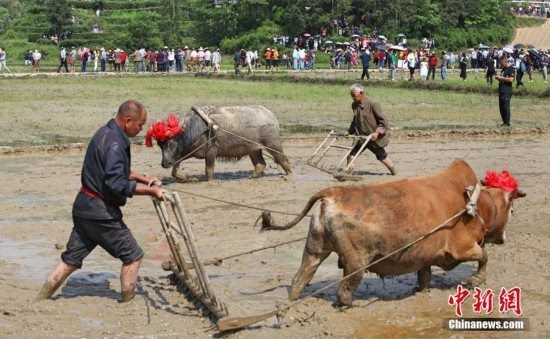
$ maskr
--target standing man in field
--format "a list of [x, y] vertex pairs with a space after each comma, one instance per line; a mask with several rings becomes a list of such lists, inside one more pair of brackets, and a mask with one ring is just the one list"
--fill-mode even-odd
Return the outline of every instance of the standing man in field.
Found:
[[60, 72], [63, 67], [65, 68], [65, 72], [68, 73], [67, 57], [67, 53], [65, 47], [62, 47], [62, 48], [59, 55], [60, 64], [57, 70], [57, 73], [61, 73]]
[[98, 245], [123, 263], [120, 274], [121, 288], [121, 297], [119, 302], [128, 302], [134, 297], [135, 285], [139, 268], [144, 254], [126, 225], [123, 221], [120, 207], [126, 205], [127, 199], [137, 195], [147, 195], [163, 200], [163, 190], [157, 186], [161, 184], [156, 178], [148, 178], [130, 171], [130, 137], [136, 136], [141, 130], [147, 119], [147, 111], [141, 103], [135, 100], [128, 100], [121, 105], [115, 117], [97, 131], [91, 140], [85, 156], [81, 174], [82, 186], [74, 202], [72, 211], [74, 227], [68, 241], [66, 251], [61, 254], [61, 261], [50, 275], [33, 303], [47, 299], [53, 295], [71, 273], [82, 267], [83, 261], [92, 251]]
[[366, 75], [368, 81], [370, 79], [369, 70], [371, 57], [370, 53], [368, 49], [364, 49], [366, 50], [363, 50], [361, 55], [360, 58], [362, 63], [362, 67], [363, 71], [362, 70], [361, 80], [365, 80], [364, 79]]
[[0, 47], [0, 72], [4, 67], [8, 72], [10, 74], [12, 73], [10, 69], [7, 67], [6, 62], [6, 53], [4, 49]]
[[503, 122], [501, 126], [507, 127], [510, 126], [510, 120], [511, 116], [510, 109], [510, 103], [513, 92], [513, 84], [515, 76], [515, 71], [514, 67], [510, 64], [506, 56], [499, 57], [499, 62], [502, 68], [501, 75], [494, 78], [499, 82], [499, 87], [498, 91], [499, 95], [499, 106], [501, 117]]
[[[389, 137], [387, 133], [388, 125], [387, 119], [383, 113], [379, 103], [369, 99], [365, 96], [363, 87], [358, 84], [353, 84], [350, 89], [350, 94], [353, 101], [352, 105], [353, 115], [353, 119], [347, 132], [344, 133], [345, 136], [352, 135], [362, 135], [366, 136], [371, 135], [371, 138], [367, 144], [366, 148], [376, 155], [377, 160], [381, 161], [388, 169], [392, 175], [396, 175], [396, 170], [393, 163], [387, 154], [384, 148], [389, 144]], [[364, 142], [361, 141], [355, 145], [347, 159], [348, 165], [356, 156]]]

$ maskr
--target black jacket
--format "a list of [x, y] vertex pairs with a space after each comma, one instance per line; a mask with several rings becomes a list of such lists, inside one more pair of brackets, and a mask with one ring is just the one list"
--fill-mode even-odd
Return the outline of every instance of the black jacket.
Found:
[[119, 207], [125, 205], [128, 197], [132, 197], [135, 191], [137, 183], [129, 179], [131, 158], [130, 151], [130, 140], [112, 118], [107, 124], [99, 129], [92, 138], [85, 156], [81, 176], [82, 186], [102, 197], [98, 198], [79, 192], [73, 205], [73, 215], [84, 218], [93, 219], [122, 219], [122, 213]]

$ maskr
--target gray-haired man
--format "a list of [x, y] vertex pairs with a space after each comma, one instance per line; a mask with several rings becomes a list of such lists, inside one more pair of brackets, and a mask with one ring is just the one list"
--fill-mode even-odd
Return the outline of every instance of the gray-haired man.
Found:
[[[393, 176], [397, 173], [393, 163], [388, 156], [384, 148], [389, 144], [389, 135], [387, 134], [388, 122], [379, 103], [371, 100], [365, 96], [363, 87], [358, 84], [353, 84], [350, 89], [350, 94], [353, 100], [352, 106], [353, 114], [353, 119], [349, 128], [345, 135], [371, 135], [371, 139], [367, 144], [366, 148], [376, 155], [376, 158], [384, 164]], [[357, 156], [363, 142], [358, 142], [348, 157], [348, 164]]]

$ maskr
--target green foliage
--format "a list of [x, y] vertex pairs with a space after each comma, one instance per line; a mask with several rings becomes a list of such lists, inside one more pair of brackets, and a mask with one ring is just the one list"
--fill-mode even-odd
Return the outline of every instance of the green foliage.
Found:
[[272, 21], [266, 20], [261, 26], [254, 30], [242, 34], [237, 37], [224, 39], [221, 43], [221, 50], [226, 53], [231, 53], [238, 49], [244, 48], [247, 49], [255, 49], [262, 50], [264, 46], [273, 44], [273, 37], [280, 32], [280, 27], [273, 23]]
[[72, 11], [70, 6], [68, 6], [67, 0], [46, 0], [45, 5], [45, 12], [51, 25], [51, 29], [55, 34], [60, 35], [66, 27], [71, 26], [71, 21]]

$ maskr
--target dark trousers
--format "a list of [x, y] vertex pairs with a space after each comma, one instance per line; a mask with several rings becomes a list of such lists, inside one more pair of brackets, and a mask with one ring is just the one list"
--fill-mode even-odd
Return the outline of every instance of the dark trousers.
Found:
[[369, 67], [363, 67], [363, 71], [361, 76], [361, 80], [363, 80], [365, 77], [366, 76], [368, 81], [370, 78], [369, 71]]
[[512, 95], [512, 93], [499, 93], [499, 107], [502, 120], [504, 125], [510, 125], [510, 119], [511, 115], [510, 110], [510, 102]]
[[101, 72], [105, 72], [106, 70], [106, 63], [105, 59], [101, 59], [100, 62]]
[[517, 73], [517, 81], [516, 88], [518, 88], [520, 86], [524, 86], [524, 82], [523, 84], [522, 79], [523, 78], [524, 72], [523, 72], [520, 70], [518, 70]]
[[436, 68], [429, 68], [428, 71], [427, 79], [429, 79], [431, 73], [432, 76], [432, 80], [435, 80], [435, 76]]
[[65, 72], [67, 73], [69, 72], [68, 68], [67, 61], [68, 60], [64, 59], [60, 61], [60, 64], [57, 70], [58, 74], [63, 66], [65, 68]]
[[81, 72], [86, 72], [87, 60], [88, 59], [86, 59], [82, 61], [81, 68]]

